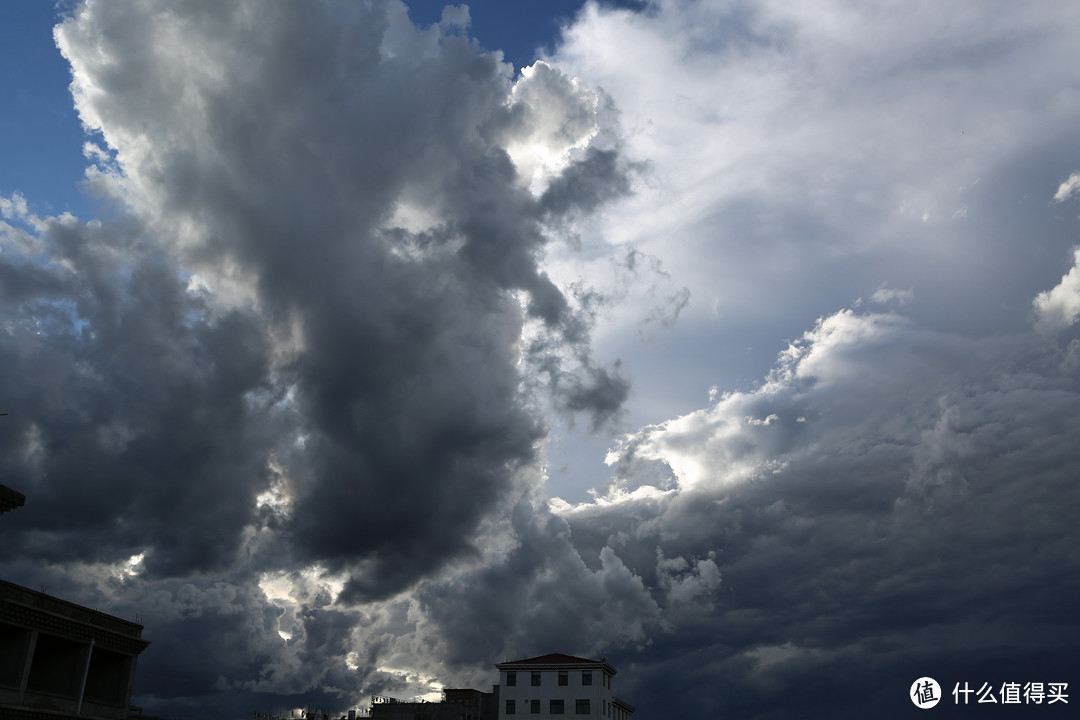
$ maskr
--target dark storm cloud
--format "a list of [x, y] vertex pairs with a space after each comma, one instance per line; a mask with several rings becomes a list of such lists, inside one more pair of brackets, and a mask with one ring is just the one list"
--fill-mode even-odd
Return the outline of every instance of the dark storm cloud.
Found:
[[570, 526], [561, 518], [539, 509], [526, 499], [513, 509], [511, 524], [515, 545], [499, 560], [475, 571], [461, 573], [445, 581], [425, 584], [417, 594], [417, 600], [438, 627], [437, 635], [446, 645], [445, 661], [452, 664], [479, 664], [520, 651], [514, 648], [567, 647], [586, 653], [599, 651], [603, 643], [646, 642], [648, 628], [657, 621], [658, 607], [641, 582], [608, 547], [590, 556], [597, 568], [588, 567], [570, 541]]
[[[11, 251], [0, 255], [1, 274], [31, 281], [6, 283], [0, 349], [4, 369], [0, 393], [11, 416], [1, 437], [4, 478], [32, 499], [26, 511], [10, 518], [11, 546], [44, 562], [113, 559], [146, 551], [149, 570], [167, 574], [228, 565], [237, 553], [241, 527], [251, 519], [253, 507], [248, 499], [264, 482], [265, 427], [250, 420], [259, 409], [251, 394], [265, 388], [268, 347], [257, 322], [239, 310], [208, 317], [200, 297], [188, 293], [178, 271], [131, 228], [83, 224], [72, 219], [40, 221], [40, 253], [31, 264]], [[9, 236], [27, 231], [9, 228]]]
[[[871, 704], [888, 717], [905, 711], [904, 691], [915, 678], [929, 674], [952, 687], [953, 682], [1075, 681], [1068, 658], [1079, 637], [1070, 611], [1080, 595], [1070, 556], [1075, 543], [1076, 476], [1080, 461], [1071, 438], [1078, 432], [1075, 340], [1058, 339], [1048, 347], [1034, 333], [982, 341], [930, 332], [894, 317], [842, 313], [826, 319], [788, 352], [761, 390], [722, 397], [710, 408], [643, 431], [628, 445], [609, 504], [582, 506], [567, 515], [575, 545], [586, 558], [605, 546], [613, 550], [658, 600], [668, 631], [651, 633], [654, 644], [642, 662], [663, 656], [665, 667], [638, 668], [648, 680], [636, 690], [652, 698], [672, 681], [667, 699], [681, 709], [761, 718], [784, 716], [794, 705], [831, 717], [859, 717]], [[667, 558], [683, 557], [683, 577], [692, 557], [713, 562], [723, 581], [696, 595], [677, 612], [656, 548]], [[657, 461], [672, 467], [679, 490], [655, 482]]]
[[[525, 291], [530, 313], [555, 330], [577, 325], [562, 293], [536, 265], [545, 238], [538, 219], [560, 212], [525, 188], [501, 143], [534, 113], [509, 108], [509, 70], [450, 26], [417, 31], [395, 3], [303, 6], [274, 3], [254, 6], [86, 6], [58, 31], [59, 44], [74, 66], [74, 93], [84, 121], [110, 144], [123, 175], [112, 180], [165, 245], [214, 290], [228, 285], [264, 311], [274, 337], [274, 387], [289, 389], [301, 449], [277, 455], [292, 503], [285, 524], [296, 559], [353, 573], [346, 594], [359, 598], [391, 595], [453, 555], [470, 551], [472, 529], [523, 463], [530, 463], [543, 428], [519, 401], [516, 341], [523, 320], [510, 292]], [[576, 389], [573, 409], [611, 415], [620, 399], [607, 372], [589, 368], [588, 391]], [[594, 183], [619, 183], [614, 158], [599, 164], [589, 154], [554, 181], [606, 174]]]
[[[463, 675], [490, 659], [558, 648], [588, 655], [608, 654], [622, 670], [617, 691], [650, 714], [702, 713], [755, 718], [788, 717], [795, 707], [828, 717], [860, 717], [872, 706], [884, 717], [899, 717], [913, 708], [905, 696], [913, 679], [934, 676], [951, 692], [953, 683], [1076, 682], [1069, 658], [1079, 637], [1072, 613], [1080, 592], [1074, 571], [1077, 453], [1078, 341], [1068, 334], [1025, 333], [986, 339], [931, 331], [897, 315], [844, 311], [823, 319], [781, 355], [775, 369], [757, 390], [719, 395], [708, 408], [634, 433], [614, 458], [612, 483], [590, 503], [557, 506], [554, 515], [534, 501], [518, 505], [509, 529], [488, 534], [498, 551], [481, 567], [422, 585], [415, 597], [426, 620], [411, 631], [415, 638], [441, 642], [439, 655]], [[1059, 305], [1075, 301], [1074, 267], [1045, 296]], [[1035, 308], [1056, 318], [1054, 305], [1036, 301]]]
[[589, 150], [581, 161], [567, 170], [548, 187], [541, 198], [541, 205], [544, 211], [556, 217], [563, 215], [572, 210], [591, 210], [630, 191], [627, 169], [620, 160], [618, 152], [614, 150]]
[[[155, 644], [141, 664], [140, 692], [163, 709], [183, 714], [205, 702], [245, 716], [244, 693], [347, 693], [392, 688], [402, 680], [376, 655], [347, 664], [357, 632], [371, 624], [347, 606], [391, 598], [453, 560], [479, 557], [478, 526], [535, 481], [536, 448], [546, 429], [523, 385], [523, 326], [539, 322], [553, 352], [573, 358], [547, 388], [573, 411], [603, 420], [618, 413], [627, 381], [590, 360], [588, 320], [539, 266], [550, 226], [626, 191], [625, 168], [613, 150], [589, 150], [596, 123], [596, 98], [549, 67], [513, 83], [511, 68], [467, 38], [459, 11], [432, 28], [416, 29], [399, 3], [83, 3], [56, 31], [57, 43], [74, 70], [72, 88], [83, 123], [96, 136], [90, 183], [123, 210], [108, 222], [33, 217], [19, 198], [4, 200], [2, 279], [1, 396], [12, 417], [2, 437], [5, 480], [30, 498], [5, 529], [19, 557], [7, 567], [25, 582], [65, 567], [74, 598], [141, 615]], [[520, 137], [542, 149], [539, 165], [511, 156]], [[525, 172], [542, 173], [549, 193], [534, 191]], [[562, 111], [513, 99], [561, 100]]]
[[[954, 282], [948, 290], [1002, 325], [993, 333], [930, 320], [943, 291], [872, 269], [848, 242], [905, 236], [934, 198], [885, 193], [865, 207], [848, 201], [870, 180], [899, 168], [913, 186], [923, 177], [906, 156], [827, 184], [837, 129], [875, 119], [863, 113], [809, 137], [751, 118], [734, 129], [767, 129], [769, 153], [728, 167], [736, 179], [677, 188], [679, 224], [642, 222], [665, 244], [689, 249], [712, 285], [750, 285], [811, 317], [852, 299], [829, 275], [861, 268], [850, 284], [909, 313], [845, 310], [821, 318], [752, 389], [712, 393], [709, 406], [627, 434], [612, 452], [591, 501], [575, 505], [543, 498], [544, 406], [607, 429], [621, 421], [630, 390], [620, 365], [597, 363], [589, 340], [612, 299], [586, 282], [564, 285], [543, 258], [560, 232], [574, 240], [587, 214], [626, 195], [639, 166], [626, 161], [607, 99], [542, 62], [519, 77], [468, 40], [461, 9], [433, 28], [415, 29], [401, 4], [193, 3], [86, 3], [58, 32], [82, 118], [103, 144], [92, 183], [126, 210], [107, 223], [33, 217], [16, 197], [1, 201], [0, 338], [4, 481], [27, 494], [27, 506], [5, 518], [4, 576], [144, 622], [153, 645], [141, 659], [136, 700], [160, 716], [238, 716], [326, 702], [336, 714], [373, 692], [408, 697], [442, 684], [490, 686], [493, 661], [554, 651], [613, 658], [618, 691], [648, 716], [899, 716], [911, 681], [925, 674], [950, 682], [1063, 681], [1076, 645], [1078, 416], [1077, 257], [1054, 252], [1065, 226], [1023, 205], [1041, 235], [1054, 230], [1003, 310]], [[988, 236], [1028, 178], [1047, 183], [1043, 205], [1062, 213], [1073, 181], [1033, 160], [1014, 183], [983, 181], [986, 203], [950, 196]], [[750, 109], [779, 61], [755, 62], [743, 76], [734, 56], [681, 75], [711, 88], [718, 67]], [[645, 63], [669, 60], [637, 23], [671, 21], [673, 11], [608, 16], [592, 8], [578, 22], [605, 43], [604, 22], [623, 21]], [[828, 284], [827, 304], [746, 270], [761, 258], [778, 259], [805, 285]], [[701, 177], [683, 170], [739, 145], [725, 140], [688, 154], [649, 181]], [[631, 276], [644, 257], [682, 284], [669, 256], [656, 247], [618, 249]], [[672, 325], [691, 295], [678, 290], [645, 321]], [[979, 253], [945, 252], [903, 256], [920, 269], [940, 255], [975, 272]], [[678, 22], [704, 34], [716, 18], [689, 2]], [[801, 121], [807, 104], [780, 92], [777, 113]], [[973, 238], [952, 213], [931, 238]], [[941, 146], [919, 142], [924, 126], [912, 121], [904, 138], [931, 157]], [[1017, 259], [1024, 249], [995, 234], [984, 247]], [[720, 238], [729, 249], [724, 276], [707, 273], [724, 258], [702, 251]], [[929, 184], [975, 183], [970, 168]], [[826, 70], [864, 66], [826, 55]], [[882, 56], [902, 59], [912, 48], [900, 42]], [[979, 167], [1007, 176], [1000, 157]], [[707, 42], [679, 62], [715, 51]], [[657, 137], [636, 117], [645, 145]], [[870, 31], [851, 38], [876, 46]]]

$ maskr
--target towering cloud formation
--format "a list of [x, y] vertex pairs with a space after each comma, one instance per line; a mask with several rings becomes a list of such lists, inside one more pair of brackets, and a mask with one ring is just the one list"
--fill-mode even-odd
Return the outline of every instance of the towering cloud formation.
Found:
[[[5, 479], [32, 497], [31, 510], [14, 519], [11, 544], [27, 562], [82, 565], [153, 584], [153, 599], [126, 596], [141, 608], [167, 592], [178, 609], [158, 608], [151, 620], [188, 622], [263, 612], [263, 594], [305, 573], [333, 575], [341, 602], [390, 598], [455, 559], [478, 557], [477, 528], [494, 509], [537, 492], [537, 448], [546, 430], [522, 370], [541, 367], [557, 407], [591, 415], [598, 425], [618, 411], [628, 383], [590, 358], [588, 314], [539, 265], [550, 229], [626, 191], [626, 166], [615, 147], [595, 139], [602, 125], [596, 94], [542, 63], [513, 80], [512, 68], [467, 38], [468, 12], [448, 10], [439, 26], [416, 28], [399, 2], [190, 4], [89, 2], [56, 29], [57, 44], [72, 65], [76, 109], [97, 141], [87, 145], [92, 183], [119, 207], [110, 221], [37, 218], [19, 197], [5, 200], [3, 390], [14, 421], [3, 435]], [[341, 665], [354, 617], [327, 610], [315, 592], [292, 629], [271, 621], [264, 644], [290, 634], [313, 673], [272, 691], [312, 691], [320, 662]], [[231, 670], [215, 669], [225, 688], [259, 677], [265, 660], [257, 650]], [[521, 342], [524, 325], [534, 325], [532, 344]], [[211, 689], [194, 678], [184, 694]], [[228, 600], [213, 591], [227, 582]]]
[[[185, 298], [200, 289], [213, 323], [230, 311], [251, 329], [258, 367], [243, 367], [244, 411], [258, 409], [256, 426], [275, 413], [292, 431], [275, 428], [278, 446], [243, 452], [254, 467], [237, 474], [244, 515], [213, 524], [231, 543], [209, 556], [180, 560], [181, 550], [153, 547], [147, 568], [178, 573], [230, 562], [260, 490], [267, 490], [272, 466], [280, 534], [297, 558], [349, 573], [347, 592], [361, 598], [391, 595], [454, 555], [470, 552], [472, 531], [497, 499], [508, 493], [518, 467], [531, 464], [544, 428], [518, 395], [521, 322], [534, 317], [559, 339], [584, 348], [588, 342], [569, 302], [538, 266], [546, 224], [596, 201], [565, 186], [616, 181], [620, 171], [613, 151], [587, 148], [597, 129], [596, 97], [544, 65], [512, 85], [509, 68], [471, 43], [451, 12], [441, 26], [418, 31], [396, 3], [298, 5], [287, 3], [178, 7], [167, 4], [89, 4], [57, 31], [59, 46], [73, 64], [76, 105], [89, 129], [100, 131], [116, 165], [100, 179], [131, 205], [144, 233], [192, 277]], [[610, 413], [611, 400], [590, 401], [593, 384], [602, 396], [610, 375], [586, 363], [589, 385], [577, 392], [575, 409]], [[201, 357], [170, 352], [205, 369], [221, 363], [214, 348]], [[531, 155], [515, 164], [509, 150], [523, 147], [556, 163], [539, 167]], [[214, 485], [235, 483], [209, 479], [194, 456], [186, 472]], [[551, 171], [547, 192], [529, 191], [537, 173]], [[176, 427], [181, 441], [192, 431]]]

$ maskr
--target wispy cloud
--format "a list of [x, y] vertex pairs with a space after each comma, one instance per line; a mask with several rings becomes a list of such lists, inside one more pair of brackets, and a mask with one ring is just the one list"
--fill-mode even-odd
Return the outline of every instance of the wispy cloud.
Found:
[[1061, 184], [1053, 197], [1054, 202], [1063, 202], [1068, 199], [1080, 189], [1080, 173], [1073, 173]]

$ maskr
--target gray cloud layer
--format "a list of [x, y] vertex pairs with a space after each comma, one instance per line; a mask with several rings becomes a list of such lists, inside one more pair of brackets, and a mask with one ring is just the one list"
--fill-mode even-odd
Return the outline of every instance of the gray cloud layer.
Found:
[[[665, 174], [694, 163], [677, 144], [643, 144], [615, 123], [614, 99], [546, 63], [518, 76], [469, 39], [459, 12], [418, 30], [398, 3], [89, 3], [57, 29], [81, 117], [97, 138], [91, 184], [113, 204], [98, 221], [36, 217], [18, 196], [0, 201], [0, 397], [10, 415], [0, 436], [0, 473], [29, 500], [5, 519], [5, 577], [145, 622], [152, 645], [140, 662], [137, 700], [158, 715], [188, 717], [323, 704], [342, 711], [371, 694], [424, 694], [433, 684], [489, 686], [493, 661], [551, 651], [610, 656], [621, 671], [617, 691], [648, 715], [894, 717], [912, 711], [906, 688], [922, 674], [951, 682], [1074, 682], [1069, 661], [1076, 647], [1078, 422], [1080, 255], [1066, 253], [1052, 213], [1075, 212], [1071, 174], [1049, 173], [1042, 205], [1023, 205], [1055, 254], [1019, 269], [999, 313], [977, 292], [980, 322], [934, 321], [915, 282], [887, 285], [851, 257], [880, 256], [814, 217], [856, 179], [822, 180], [821, 192], [781, 217], [771, 205], [794, 197], [776, 165], [764, 166], [754, 199], [705, 173], [697, 189]], [[755, 385], [713, 395], [707, 407], [629, 432], [617, 444], [589, 502], [548, 501], [541, 450], [554, 414], [585, 417], [593, 432], [614, 428], [632, 395], [619, 366], [598, 364], [591, 341], [613, 296], [591, 286], [595, 273], [565, 281], [565, 257], [620, 259], [625, 273], [660, 247], [605, 247], [622, 220], [648, 222], [630, 192], [640, 180], [686, 189], [681, 204], [693, 254], [675, 244], [663, 266], [678, 274], [694, 253], [715, 264], [702, 228], [722, 229], [728, 264], [776, 253], [775, 236], [811, 238], [798, 248], [807, 287], [855, 265], [874, 298], [839, 311], [830, 291], [807, 296], [822, 318], [784, 351]], [[644, 14], [587, 12], [576, 27], [583, 37], [610, 27], [634, 31], [640, 53], [663, 65], [672, 17], [720, 32], [717, 9], [690, 2]], [[762, 75], [761, 53], [809, 47], [745, 39], [821, 35], [811, 16], [771, 25], [747, 9], [726, 46], [732, 86]], [[702, 291], [673, 287], [666, 315], [650, 307], [626, 326], [635, 336], [651, 318], [670, 331]], [[867, 207], [851, 227], [887, 226], [878, 239], [910, 226]], [[987, 266], [1023, 255], [1005, 237], [990, 235]], [[987, 234], [1012, 205], [971, 205]], [[941, 55], [935, 69], [991, 62], [992, 54]], [[995, 164], [983, 186], [1022, 186]], [[686, 60], [717, 53], [716, 45], [690, 43]], [[924, 263], [934, 299], [940, 272]], [[909, 259], [952, 257], [934, 248]], [[702, 141], [701, 166], [717, 159]]]
[[[270, 634], [245, 657], [238, 646], [213, 653], [223, 664], [179, 685], [150, 681], [147, 693], [185, 695], [242, 685], [285, 648], [275, 628], [254, 619], [271, 610], [257, 583], [268, 574], [307, 568], [341, 578], [341, 602], [390, 598], [451, 561], [478, 555], [477, 525], [499, 504], [529, 488], [545, 424], [522, 389], [521, 367], [544, 365], [556, 405], [603, 420], [618, 412], [627, 381], [590, 360], [588, 322], [539, 267], [548, 227], [626, 191], [626, 166], [615, 149], [587, 146], [598, 125], [595, 95], [543, 65], [514, 85], [509, 67], [471, 42], [450, 14], [442, 25], [419, 31], [398, 3], [358, 4], [85, 4], [56, 31], [57, 43], [73, 67], [76, 108], [102, 144], [88, 146], [94, 186], [126, 207], [112, 220], [85, 224], [71, 217], [38, 219], [16, 201], [7, 201], [4, 262], [4, 400], [14, 412], [4, 438], [5, 478], [33, 500], [8, 526], [21, 557], [56, 566], [126, 567], [159, 593], [207, 592], [207, 583], [225, 582], [238, 597], [227, 610], [198, 599], [196, 615], [165, 609], [146, 616], [162, 646], [170, 646], [169, 622], [186, 636], [232, 637], [247, 622]], [[300, 661], [340, 663], [354, 617], [304, 599], [296, 617]], [[518, 170], [507, 147], [529, 137], [558, 166], [535, 165], [543, 184]], [[574, 121], [545, 136], [557, 117], [536, 99], [559, 98]], [[520, 345], [524, 322], [539, 323], [547, 343], [532, 349]], [[286, 688], [313, 691], [320, 673], [313, 671]], [[194, 664], [206, 647], [160, 663]], [[151, 657], [149, 675], [168, 676]], [[359, 693], [355, 677], [341, 687]]]

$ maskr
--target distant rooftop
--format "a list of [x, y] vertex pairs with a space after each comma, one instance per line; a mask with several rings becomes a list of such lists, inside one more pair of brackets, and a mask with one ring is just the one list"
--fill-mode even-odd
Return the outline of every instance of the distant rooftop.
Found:
[[572, 656], [560, 653], [551, 653], [544, 655], [526, 659], [511, 661], [501, 664], [568, 664], [591, 663], [600, 663], [601, 661], [591, 659]]
[[4, 485], [0, 484], [0, 514], [15, 509], [24, 505], [25, 499], [24, 495]]
[[512, 669], [516, 670], [549, 668], [553, 666], [562, 666], [568, 669], [572, 668], [576, 669], [603, 668], [611, 675], [615, 675], [617, 671], [608, 663], [606, 657], [598, 660], [568, 655], [561, 653], [551, 653], [535, 657], [499, 663], [495, 666], [500, 670]]

